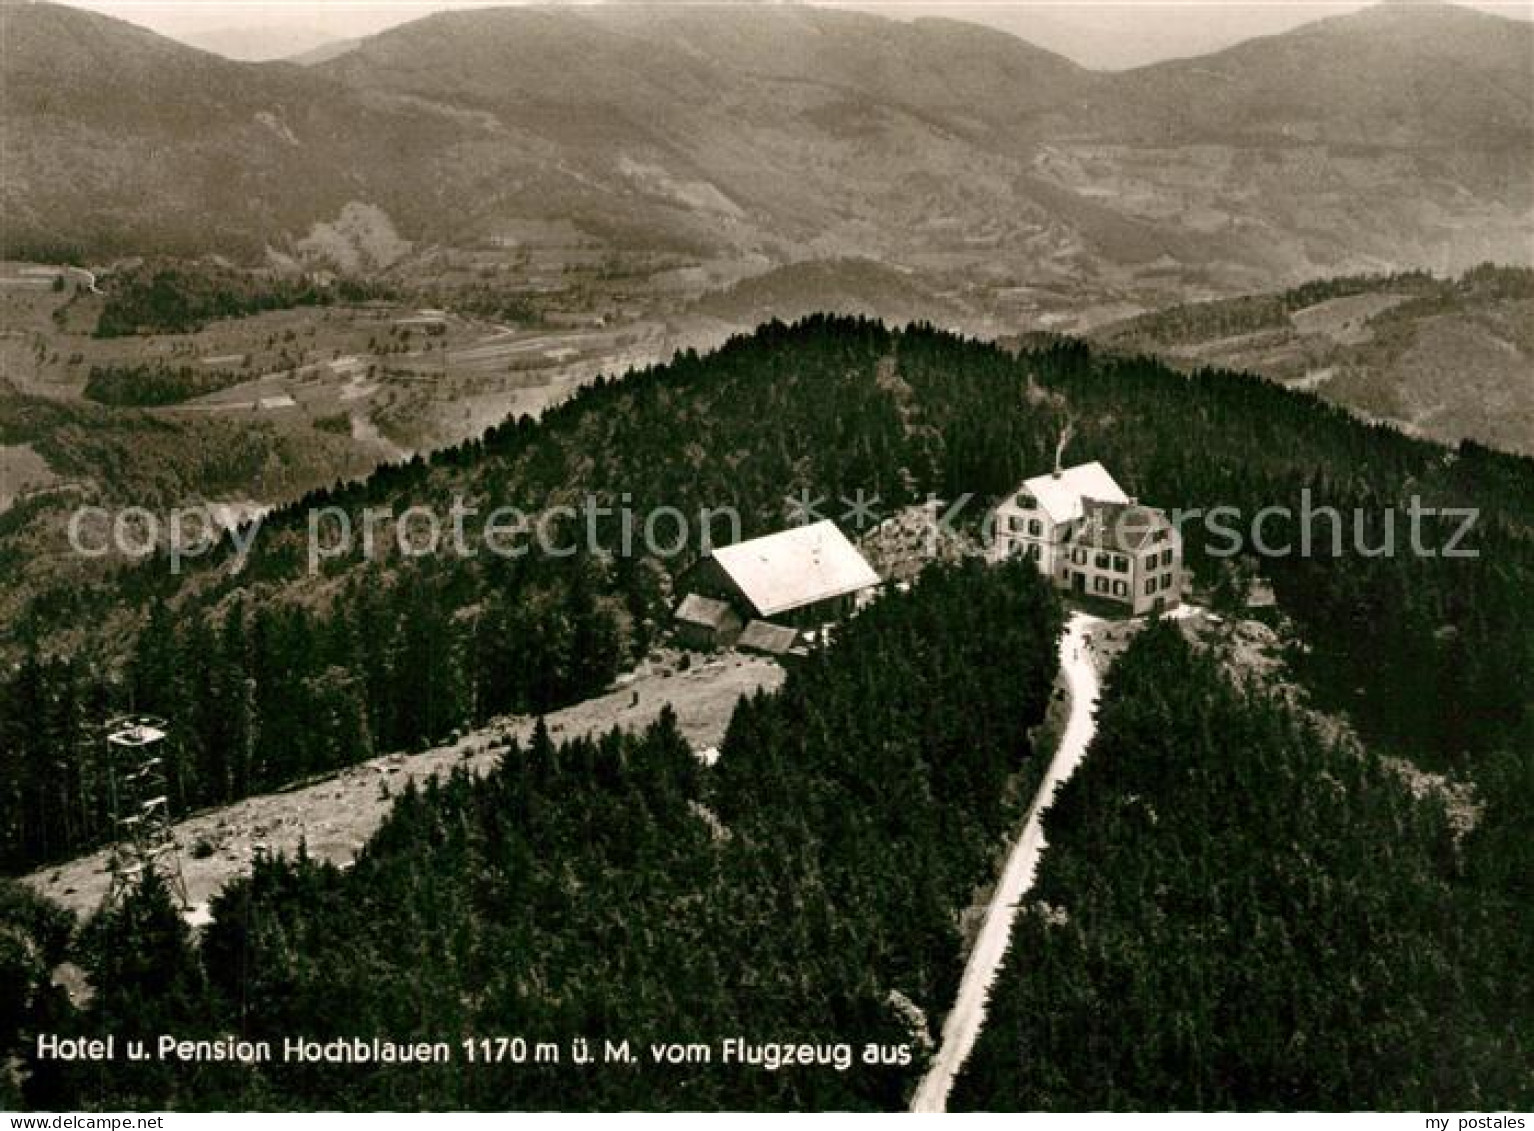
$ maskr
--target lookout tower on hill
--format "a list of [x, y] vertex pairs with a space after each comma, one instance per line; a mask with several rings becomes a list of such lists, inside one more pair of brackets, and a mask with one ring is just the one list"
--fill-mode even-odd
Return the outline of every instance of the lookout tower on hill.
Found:
[[188, 901], [178, 850], [171, 827], [165, 759], [168, 730], [165, 720], [154, 716], [133, 714], [114, 718], [106, 724], [107, 765], [111, 808], [115, 837], [110, 860], [111, 883], [108, 900], [115, 903], [138, 886], [150, 871], [158, 872], [181, 907]]

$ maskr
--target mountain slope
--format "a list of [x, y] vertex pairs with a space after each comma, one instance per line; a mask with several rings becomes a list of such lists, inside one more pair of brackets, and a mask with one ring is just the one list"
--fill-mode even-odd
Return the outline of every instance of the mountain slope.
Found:
[[1247, 370], [1305, 389], [1372, 419], [1384, 419], [1450, 444], [1467, 439], [1534, 456], [1534, 271], [1482, 267], [1446, 282], [1421, 274], [1321, 281], [1284, 293], [1178, 306], [1100, 328], [1093, 337], [1111, 346], [1155, 353], [1185, 364]]
[[1005, 34], [950, 20], [902, 21], [802, 6], [509, 8], [438, 14], [382, 33], [314, 66], [230, 63], [103, 17], [43, 4], [5, 9], [4, 237], [10, 253], [208, 250], [253, 256], [269, 245], [283, 250], [352, 201], [379, 207], [409, 240], [460, 247], [493, 238], [509, 220], [564, 217], [605, 242], [774, 260], [859, 256], [1000, 285], [1029, 284], [1118, 293], [1252, 290], [1329, 273], [1418, 265], [1457, 270], [1484, 259], [1525, 256], [1534, 182], [1526, 163], [1534, 111], [1528, 25], [1455, 9], [1380, 9], [1320, 23], [1218, 53], [1115, 75], [1093, 73]]
[[0, 190], [6, 246], [11, 254], [54, 250], [87, 255], [158, 249], [252, 253], [286, 233], [302, 233], [316, 217], [334, 215], [356, 192], [360, 178], [398, 209], [419, 187], [412, 176], [381, 178], [367, 174], [385, 152], [405, 170], [467, 132], [453, 117], [397, 101], [360, 96], [309, 70], [286, 64], [240, 64], [177, 44], [121, 21], [59, 6], [40, 4], [2, 8], [4, 52], [0, 54], [6, 110], [0, 125], [7, 162]]
[[[587, 388], [540, 419], [510, 423], [475, 442], [306, 499], [269, 516], [242, 571], [227, 552], [172, 575], [162, 560], [0, 626], [48, 643], [60, 628], [126, 627], [79, 647], [75, 661], [24, 662], [0, 683], [1, 866], [35, 866], [95, 840], [105, 808], [90, 804], [95, 773], [66, 704], [122, 702], [178, 720], [173, 793], [187, 808], [221, 803], [349, 764], [380, 750], [407, 750], [503, 712], [536, 713], [601, 691], [663, 631], [688, 553], [622, 553], [618, 499], [638, 517], [662, 505], [686, 516], [734, 507], [746, 535], [782, 527], [785, 495], [820, 499], [832, 515], [852, 497], [873, 497], [884, 514], [929, 496], [972, 496], [968, 516], [1052, 459], [1065, 417], [1075, 423], [1071, 459], [1100, 458], [1136, 495], [1186, 514], [1234, 513], [1253, 520], [1287, 505], [1292, 520], [1263, 535], [1272, 548], [1291, 535], [1301, 507], [1376, 517], [1388, 506], [1403, 524], [1407, 501], [1477, 509], [1471, 556], [1377, 554], [1378, 532], [1242, 560], [1268, 578], [1299, 642], [1293, 667], [1319, 709], [1346, 708], [1364, 736], [1432, 767], [1473, 773], [1496, 751], [1526, 751], [1534, 720], [1534, 610], [1526, 599], [1534, 572], [1534, 464], [1469, 446], [1457, 453], [1360, 422], [1311, 398], [1227, 374], [1191, 380], [1148, 359], [1117, 361], [1065, 340], [1023, 355], [920, 328], [893, 333], [869, 321], [819, 319], [766, 327], [709, 355], [679, 354], [672, 363]], [[378, 555], [355, 546], [315, 568], [306, 563], [306, 523], [322, 507], [385, 513], [467, 506], [470, 549], [411, 558], [398, 553], [393, 523], [377, 531]], [[478, 553], [482, 518], [503, 503], [599, 499], [608, 517], [597, 537], [615, 556]], [[1188, 562], [1205, 585], [1230, 568], [1230, 525], [1187, 523]], [[1461, 511], [1422, 523], [1423, 545], [1443, 546]], [[946, 674], [964, 684], [973, 668], [957, 663]], [[118, 667], [112, 653], [126, 644], [134, 658]]]
[[[960, 202], [950, 170], [961, 165], [1005, 176], [1012, 163], [990, 152], [1011, 143], [1024, 120], [1093, 80], [1081, 68], [1004, 35], [941, 20], [914, 25], [819, 8], [603, 7], [573, 9], [513, 9], [444, 13], [385, 32], [318, 69], [357, 89], [469, 109], [554, 146], [560, 167], [577, 172], [582, 192], [560, 203], [591, 223], [664, 232], [689, 219], [702, 240], [727, 247], [822, 242], [817, 251], [892, 254], [922, 241], [909, 230], [938, 213], [956, 211], [973, 222], [977, 206]], [[497, 207], [538, 211], [551, 205], [521, 184], [503, 187]], [[886, 238], [875, 225], [899, 224], [901, 238]]]
[[1054, 123], [1056, 140], [1039, 163], [1039, 173], [1061, 189], [1109, 203], [1124, 213], [1224, 241], [1236, 263], [1261, 266], [1234, 289], [1271, 289], [1274, 279], [1296, 282], [1326, 274], [1422, 267], [1453, 273], [1485, 260], [1534, 262], [1528, 234], [1534, 187], [1528, 156], [1534, 146], [1534, 25], [1448, 5], [1384, 4], [1350, 15], [1331, 18], [1199, 58], [1172, 61], [1109, 76], [1088, 98]]

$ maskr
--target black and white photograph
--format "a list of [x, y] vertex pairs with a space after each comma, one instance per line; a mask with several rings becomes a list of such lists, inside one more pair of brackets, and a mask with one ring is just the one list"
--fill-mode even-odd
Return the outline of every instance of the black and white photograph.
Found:
[[1534, 1], [1513, 0], [0, 0], [0, 1106], [11, 1128], [175, 1128], [222, 1113], [279, 1113], [299, 1123], [366, 1113], [1021, 1113], [1123, 1121], [1210, 1112], [1214, 1129], [1388, 1112], [1402, 1131], [1534, 1131]]

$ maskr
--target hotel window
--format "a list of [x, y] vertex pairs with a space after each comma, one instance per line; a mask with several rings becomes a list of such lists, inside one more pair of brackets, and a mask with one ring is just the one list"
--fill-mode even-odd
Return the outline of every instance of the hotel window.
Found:
[[1117, 572], [1123, 573], [1128, 572], [1129, 566], [1129, 561], [1124, 555], [1115, 555], [1113, 559], [1113, 569]]
[[1153, 576], [1145, 582], [1144, 591], [1146, 595], [1153, 595], [1156, 591], [1156, 580]]
[[1025, 528], [1025, 521], [1022, 517], [1013, 515], [1008, 517], [1008, 529], [1014, 533], [1022, 533]]
[[1109, 587], [1107, 578], [1099, 576], [1094, 579], [1094, 588], [1097, 593], [1106, 593]]
[[1157, 555], [1153, 553], [1145, 557], [1144, 562], [1144, 568], [1147, 570], [1151, 570], [1155, 568], [1157, 563]]
[[1128, 596], [1128, 586], [1126, 582], [1122, 580], [1115, 580], [1113, 583], [1113, 592], [1115, 596], [1123, 598]]
[[1103, 553], [1099, 553], [1095, 555], [1095, 567], [1104, 570], [1110, 568], [1110, 555]]
[[1172, 550], [1169, 548], [1162, 552], [1161, 557], [1161, 563], [1164, 567], [1170, 565], [1172, 560]]
[[1035, 537], [1041, 536], [1043, 532], [1043, 527], [1041, 521], [1033, 519], [1028, 521], [1028, 532]]

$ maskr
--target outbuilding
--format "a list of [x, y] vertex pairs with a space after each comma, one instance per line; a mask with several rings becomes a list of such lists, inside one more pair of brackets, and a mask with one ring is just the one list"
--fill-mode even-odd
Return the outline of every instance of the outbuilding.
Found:
[[689, 592], [678, 606], [675, 613], [677, 643], [685, 647], [705, 651], [732, 645], [742, 631], [743, 620], [727, 602]]

